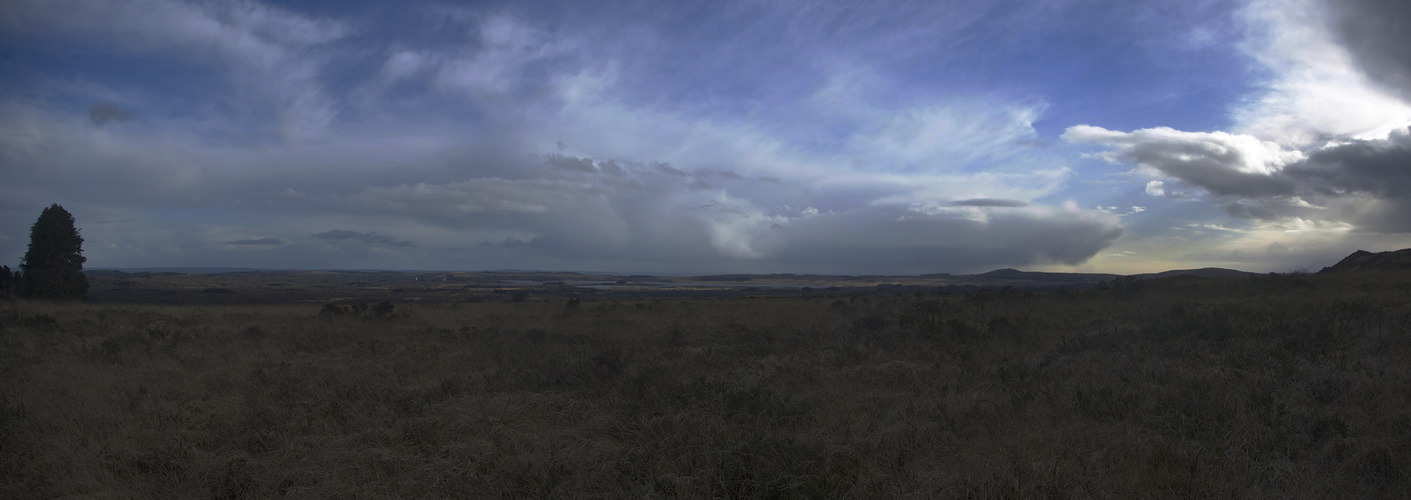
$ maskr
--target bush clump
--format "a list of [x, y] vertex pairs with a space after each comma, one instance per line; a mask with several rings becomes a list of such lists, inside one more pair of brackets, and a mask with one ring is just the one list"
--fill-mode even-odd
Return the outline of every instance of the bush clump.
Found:
[[363, 301], [350, 302], [347, 306], [331, 303], [325, 304], [319, 313], [319, 317], [336, 317], [347, 316], [365, 318], [385, 318], [390, 317], [394, 314], [395, 306], [389, 301], [384, 301], [371, 305]]

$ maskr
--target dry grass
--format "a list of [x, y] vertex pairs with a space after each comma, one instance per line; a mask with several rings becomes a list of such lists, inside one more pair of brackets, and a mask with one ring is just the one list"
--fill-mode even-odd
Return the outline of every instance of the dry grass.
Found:
[[968, 297], [875, 296], [584, 303], [573, 311], [560, 302], [400, 305], [392, 318], [317, 317], [317, 306], [125, 307], [7, 302], [0, 309], [0, 496], [122, 498], [786, 497], [829, 498], [940, 497], [1398, 497], [1411, 490], [1411, 278], [1384, 274], [1377, 277], [1270, 277], [1237, 281], [1173, 280], [1129, 292], [979, 294]]

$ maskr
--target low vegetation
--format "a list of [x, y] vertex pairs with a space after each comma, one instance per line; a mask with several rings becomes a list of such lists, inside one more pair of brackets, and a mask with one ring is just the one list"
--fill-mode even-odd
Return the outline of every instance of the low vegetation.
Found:
[[160, 306], [2, 302], [0, 315], [0, 497], [299, 498], [360, 497], [864, 498], [1029, 497], [1396, 497], [1411, 489], [1411, 275], [1392, 273], [1219, 279], [1171, 278], [1085, 291], [984, 290], [962, 295], [890, 293], [679, 300], [529, 300], [450, 304]]

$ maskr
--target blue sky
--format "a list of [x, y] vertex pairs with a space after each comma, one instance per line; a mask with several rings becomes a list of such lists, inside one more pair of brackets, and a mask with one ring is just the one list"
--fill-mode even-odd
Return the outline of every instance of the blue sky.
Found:
[[1410, 166], [1411, 70], [1403, 43], [1408, 7], [1382, 0], [915, 2], [405, 2], [221, 2], [60, 0], [9, 2], [0, 18], [0, 261], [18, 263], [28, 241], [28, 227], [48, 203], [60, 203], [78, 218], [90, 267], [206, 266], [271, 268], [536, 269], [631, 272], [966, 273], [1001, 268], [1129, 273], [1211, 266], [1274, 272], [1326, 266], [1356, 249], [1389, 250], [1411, 246]]

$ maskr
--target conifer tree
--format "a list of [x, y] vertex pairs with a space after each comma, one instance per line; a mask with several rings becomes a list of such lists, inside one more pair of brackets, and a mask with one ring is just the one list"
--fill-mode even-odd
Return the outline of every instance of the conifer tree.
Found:
[[73, 216], [56, 203], [42, 211], [39, 219], [31, 226], [31, 240], [27, 251], [20, 265], [22, 276], [20, 293], [23, 297], [51, 300], [85, 300], [89, 286], [86, 277], [82, 272], [82, 266], [86, 259], [82, 254], [83, 240], [74, 224]]

